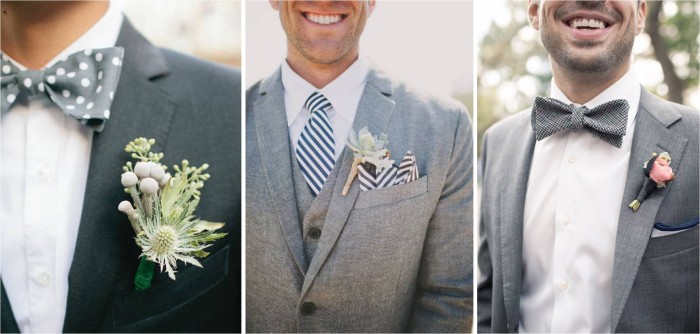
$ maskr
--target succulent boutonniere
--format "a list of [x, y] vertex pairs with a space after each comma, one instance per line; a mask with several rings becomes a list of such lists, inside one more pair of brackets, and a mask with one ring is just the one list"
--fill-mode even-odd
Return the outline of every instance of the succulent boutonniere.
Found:
[[135, 242], [141, 248], [140, 263], [134, 281], [136, 291], [144, 290], [150, 287], [154, 272], [155, 264], [159, 265], [161, 272], [165, 270], [170, 278], [174, 280], [178, 261], [202, 267], [201, 263], [195, 258], [203, 258], [209, 254], [203, 250], [210, 246], [210, 242], [224, 237], [227, 233], [214, 233], [225, 224], [210, 222], [197, 218], [194, 213], [200, 199], [200, 190], [211, 175], [204, 173], [209, 166], [205, 164], [198, 168], [190, 166], [188, 160], [183, 160], [181, 166], [174, 165], [175, 175], [166, 172], [167, 167], [159, 163], [164, 154], [150, 152], [151, 146], [156, 143], [154, 139], [138, 138], [128, 144], [125, 149], [137, 163], [127, 162], [123, 169], [121, 180], [126, 192], [131, 195], [135, 209], [130, 201], [122, 201], [117, 208], [126, 214], [136, 235]]
[[666, 187], [666, 184], [674, 180], [675, 178], [675, 174], [670, 166], [671, 160], [671, 156], [666, 152], [659, 153], [661, 154], [652, 153], [652, 158], [646, 161], [643, 166], [644, 172], [647, 177], [639, 193], [636, 198], [629, 206], [633, 211], [637, 211], [641, 204], [654, 189]]
[[386, 146], [388, 142], [386, 134], [382, 133], [378, 138], [374, 136], [368, 131], [367, 127], [363, 127], [357, 134], [351, 130], [347, 145], [354, 153], [354, 157], [352, 167], [350, 173], [342, 191], [342, 196], [346, 195], [352, 183], [353, 179], [358, 175], [358, 164], [366, 164], [370, 167], [376, 168], [376, 172], [379, 173], [384, 169], [392, 166], [395, 160], [390, 160], [391, 155]]

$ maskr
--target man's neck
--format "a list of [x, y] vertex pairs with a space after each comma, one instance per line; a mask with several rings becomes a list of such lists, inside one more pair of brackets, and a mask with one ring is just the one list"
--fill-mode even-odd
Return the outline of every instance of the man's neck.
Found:
[[286, 60], [292, 70], [316, 88], [320, 89], [332, 82], [346, 71], [359, 57], [359, 51], [353, 52], [342, 58], [332, 63], [326, 64], [314, 62], [309, 60], [294, 50], [289, 50]]
[[618, 81], [630, 70], [630, 66], [629, 61], [620, 67], [607, 72], [588, 73], [574, 72], [559, 67], [556, 63], [552, 62], [552, 72], [555, 84], [570, 101], [577, 104], [585, 104], [604, 91]]
[[109, 7], [109, 1], [80, 1], [14, 2], [2, 1], [1, 39], [0, 46], [3, 52], [30, 69], [39, 69], [43, 67], [52, 59], [81, 36], [103, 17]]

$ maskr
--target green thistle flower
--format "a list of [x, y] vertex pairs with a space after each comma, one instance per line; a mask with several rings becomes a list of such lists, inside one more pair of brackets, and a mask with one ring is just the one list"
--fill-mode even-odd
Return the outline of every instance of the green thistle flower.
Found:
[[[214, 223], [199, 219], [194, 214], [200, 199], [200, 190], [211, 175], [204, 173], [209, 166], [205, 164], [199, 168], [190, 166], [188, 160], [183, 160], [181, 166], [174, 166], [175, 174], [165, 173], [167, 167], [160, 164], [163, 154], [150, 152], [150, 148], [156, 141], [152, 139], [139, 138], [126, 145], [126, 152], [132, 153], [132, 157], [139, 160], [134, 166], [130, 162], [123, 168], [125, 172], [122, 176], [122, 183], [134, 201], [136, 209], [126, 203], [120, 203], [119, 210], [127, 214], [136, 234], [136, 243], [142, 250], [141, 257], [159, 265], [161, 272], [166, 271], [169, 277], [174, 280], [178, 261], [197, 266], [202, 267], [197, 258], [202, 258], [210, 254], [203, 250], [212, 245], [209, 243], [223, 237], [227, 234], [214, 232], [223, 227], [224, 223]], [[134, 181], [138, 176], [138, 182]]]

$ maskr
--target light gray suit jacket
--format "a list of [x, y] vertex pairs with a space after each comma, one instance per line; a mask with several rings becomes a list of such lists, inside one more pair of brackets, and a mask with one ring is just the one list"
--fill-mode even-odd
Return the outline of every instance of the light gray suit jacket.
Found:
[[[366, 125], [372, 134], [387, 133], [393, 158], [400, 160], [408, 149], [416, 155], [421, 178], [410, 183], [362, 193], [356, 179], [346, 196], [340, 195], [354, 158], [350, 149], [345, 149], [335, 165], [323, 189], [304, 216], [300, 217], [297, 205], [299, 189], [308, 190], [305, 184], [294, 184], [296, 161], [291, 152], [280, 71], [274, 75], [252, 86], [247, 92], [246, 121], [246, 174], [247, 180], [246, 199], [246, 286], [247, 332], [396, 332], [407, 331], [464, 332], [470, 329], [472, 309], [472, 131], [465, 108], [455, 102], [443, 101], [419, 95], [373, 70], [369, 74], [353, 125], [355, 132]], [[311, 315], [301, 311], [303, 303], [314, 303], [316, 308]], [[308, 234], [313, 226], [323, 231], [317, 241]]]
[[[615, 332], [698, 332], [698, 227], [670, 236], [650, 238], [654, 224], [660, 222], [669, 225], [679, 225], [698, 217], [699, 148], [698, 144], [699, 114], [695, 110], [659, 99], [642, 89], [625, 189], [615, 245], [599, 245], [603, 247], [615, 247], [611, 317], [611, 329]], [[508, 118], [489, 129], [484, 137], [482, 151], [483, 183], [478, 262], [481, 274], [478, 284], [478, 332], [517, 332], [519, 320], [519, 303], [522, 269], [523, 212], [530, 166], [535, 140], [530, 123], [530, 111], [528, 110]], [[673, 159], [671, 164], [677, 179], [665, 188], [654, 190], [635, 213], [628, 206], [636, 197], [645, 178], [641, 167], [651, 153], [668, 151]]]

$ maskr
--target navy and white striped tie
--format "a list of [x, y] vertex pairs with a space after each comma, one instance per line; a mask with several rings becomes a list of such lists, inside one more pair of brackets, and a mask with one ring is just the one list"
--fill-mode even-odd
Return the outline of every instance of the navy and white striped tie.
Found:
[[311, 117], [303, 129], [297, 143], [296, 156], [305, 179], [314, 197], [317, 196], [331, 171], [335, 163], [335, 144], [332, 127], [327, 114], [327, 110], [331, 109], [331, 104], [325, 96], [319, 92], [313, 92], [305, 102], [305, 108], [310, 111]]

